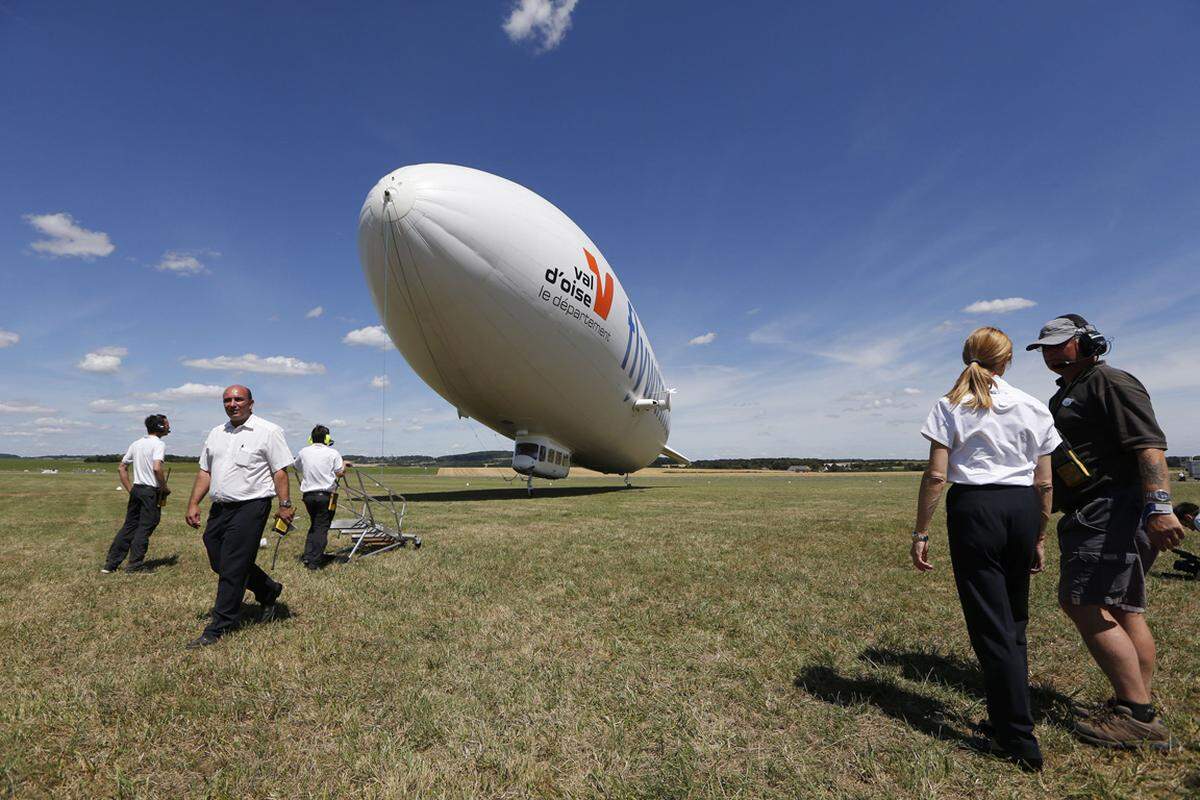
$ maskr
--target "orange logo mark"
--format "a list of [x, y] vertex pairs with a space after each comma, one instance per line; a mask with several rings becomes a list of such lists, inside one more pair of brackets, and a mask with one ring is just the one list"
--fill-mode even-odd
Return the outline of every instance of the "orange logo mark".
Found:
[[585, 247], [584, 252], [590, 270], [595, 276], [597, 283], [594, 310], [601, 318], [606, 320], [612, 305], [613, 297], [613, 279], [611, 274], [605, 274], [602, 281], [601, 273], [595, 258]]

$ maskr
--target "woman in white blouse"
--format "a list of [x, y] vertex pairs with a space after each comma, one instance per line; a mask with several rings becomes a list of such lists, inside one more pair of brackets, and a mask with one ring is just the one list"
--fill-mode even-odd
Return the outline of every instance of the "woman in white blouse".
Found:
[[950, 392], [936, 403], [920, 432], [930, 441], [929, 462], [922, 479], [911, 553], [913, 564], [921, 573], [934, 569], [929, 557], [929, 527], [946, 481], [952, 484], [947, 500], [947, 524], [950, 555], [956, 584], [972, 645], [984, 673], [992, 750], [1027, 769], [1041, 769], [1042, 758], [1033, 727], [1028, 681], [1026, 634], [1030, 575], [1042, 571], [1045, 528], [1051, 512], [1050, 454], [1061, 442], [1047, 406], [1001, 379], [1014, 354], [1011, 339], [995, 327], [982, 327], [969, 334], [961, 354], [965, 366]]

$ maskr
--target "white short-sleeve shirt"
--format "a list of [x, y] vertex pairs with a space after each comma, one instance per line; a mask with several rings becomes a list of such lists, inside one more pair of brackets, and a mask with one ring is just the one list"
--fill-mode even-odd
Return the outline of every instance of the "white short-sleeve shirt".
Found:
[[165, 444], [159, 436], [147, 435], [131, 443], [121, 462], [133, 465], [132, 476], [132, 483], [153, 487], [157, 487], [158, 483], [157, 478], [154, 473], [154, 463], [165, 460]]
[[301, 478], [300, 488], [302, 492], [321, 491], [325, 492], [335, 490], [337, 482], [337, 472], [344, 468], [343, 458], [337, 450], [324, 444], [315, 443], [304, 448], [298, 453], [295, 464]]
[[950, 449], [947, 481], [957, 484], [982, 485], [991, 484], [1032, 486], [1037, 457], [1051, 453], [1062, 441], [1049, 410], [1044, 403], [1009, 384], [1000, 377], [995, 377], [991, 395], [993, 405], [991, 409], [973, 409], [962, 403], [953, 406], [945, 396], [933, 407], [920, 432], [925, 438]]
[[291, 465], [293, 460], [281, 427], [252, 413], [243, 424], [235, 427], [231, 422], [213, 428], [207, 436], [199, 460], [199, 467], [211, 474], [210, 494], [215, 502], [233, 502], [275, 496], [275, 489], [272, 474]]

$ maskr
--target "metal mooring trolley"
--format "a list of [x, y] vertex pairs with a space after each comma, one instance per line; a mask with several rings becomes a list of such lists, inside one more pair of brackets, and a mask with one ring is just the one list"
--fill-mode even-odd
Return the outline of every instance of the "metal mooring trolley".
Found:
[[[374, 478], [354, 468], [348, 468], [339, 480], [340, 499], [337, 503], [335, 513], [348, 512], [349, 516], [334, 519], [330, 526], [330, 531], [340, 537], [346, 535], [352, 543], [338, 551], [334, 555], [346, 556], [347, 560], [385, 552], [411, 543], [416, 548], [421, 548], [422, 541], [420, 537], [404, 532], [402, 527], [407, 504], [405, 498]], [[369, 491], [368, 482], [373, 485]]]

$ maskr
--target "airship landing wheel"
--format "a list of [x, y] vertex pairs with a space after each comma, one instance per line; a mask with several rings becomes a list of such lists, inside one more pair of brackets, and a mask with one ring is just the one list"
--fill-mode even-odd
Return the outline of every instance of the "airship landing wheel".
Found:
[[532, 498], [533, 482], [533, 476], [527, 476], [526, 484], [528, 496]]
[[631, 478], [627, 472], [624, 476], [624, 488], [632, 488]]

